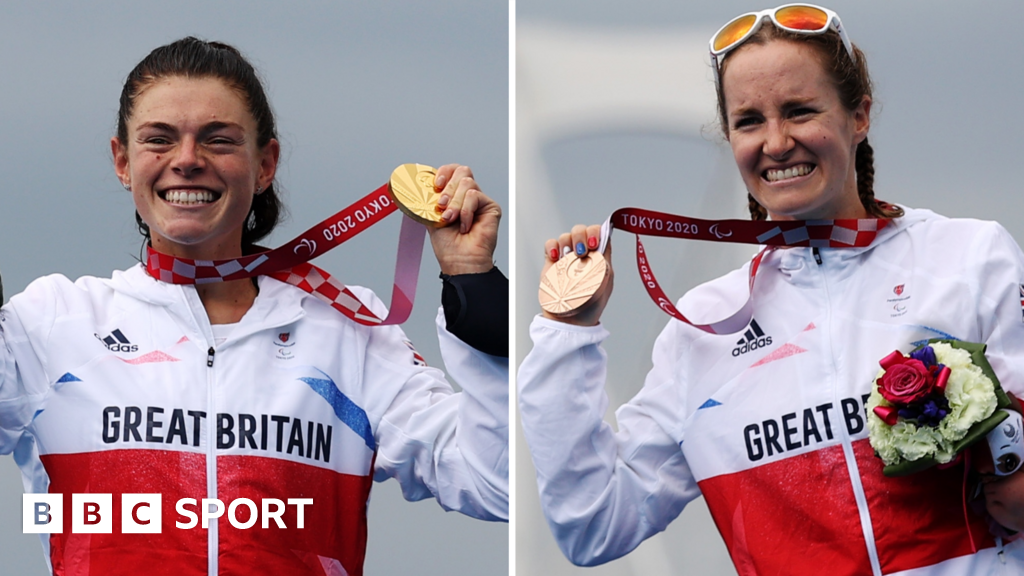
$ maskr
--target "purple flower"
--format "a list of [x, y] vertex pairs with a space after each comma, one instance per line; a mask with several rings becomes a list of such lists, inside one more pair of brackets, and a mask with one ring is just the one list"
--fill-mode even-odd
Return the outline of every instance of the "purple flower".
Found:
[[898, 409], [898, 415], [901, 420], [911, 420], [915, 422], [920, 426], [937, 427], [941, 422], [949, 413], [949, 406], [948, 401], [942, 394], [931, 394], [927, 398], [917, 401]]
[[928, 367], [936, 365], [937, 361], [933, 348], [930, 346], [926, 346], [910, 353], [910, 357], [921, 362]]
[[920, 413], [917, 418], [920, 424], [932, 427], [937, 427], [945, 416], [948, 414], [949, 410], [948, 402], [944, 396], [938, 396], [928, 400], [921, 405], [920, 409]]

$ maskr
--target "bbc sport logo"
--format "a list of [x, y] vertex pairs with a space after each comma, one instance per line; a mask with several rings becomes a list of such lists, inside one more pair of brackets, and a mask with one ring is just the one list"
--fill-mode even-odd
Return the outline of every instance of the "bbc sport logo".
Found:
[[[174, 521], [177, 529], [209, 528], [210, 520], [226, 515], [232, 526], [238, 529], [251, 529], [260, 520], [262, 529], [268, 529], [272, 520], [278, 529], [288, 529], [283, 518], [288, 506], [295, 506], [295, 528], [303, 530], [305, 507], [313, 505], [313, 498], [288, 498], [286, 502], [279, 499], [263, 498], [259, 506], [248, 498], [236, 498], [226, 507], [220, 499], [206, 499], [182, 498], [176, 502], [175, 510], [184, 521]], [[109, 534], [113, 533], [113, 494], [71, 494], [71, 533]], [[121, 511], [120, 534], [162, 534], [162, 498], [160, 494], [125, 494], [121, 495]], [[23, 494], [23, 534], [41, 534], [64, 533], [64, 494]], [[240, 513], [240, 508], [246, 508], [247, 512]]]

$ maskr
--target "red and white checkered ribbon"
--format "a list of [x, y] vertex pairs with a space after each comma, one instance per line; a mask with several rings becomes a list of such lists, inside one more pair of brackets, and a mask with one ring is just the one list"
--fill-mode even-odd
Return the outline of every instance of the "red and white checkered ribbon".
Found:
[[[615, 211], [602, 227], [601, 243], [598, 250], [603, 252], [610, 238], [612, 228], [636, 233], [638, 271], [649, 295], [658, 306], [670, 316], [704, 331], [715, 334], [731, 334], [743, 330], [750, 322], [753, 312], [752, 294], [757, 271], [765, 255], [777, 247], [827, 247], [832, 248], [869, 246], [879, 231], [890, 222], [886, 219], [853, 219], [789, 221], [706, 220], [636, 208], [623, 208]], [[722, 242], [755, 244], [767, 246], [752, 259], [749, 272], [748, 298], [741, 309], [726, 319], [708, 324], [697, 324], [687, 319], [666, 296], [656, 279], [639, 236], [644, 235]]]
[[400, 324], [408, 318], [412, 309], [426, 229], [406, 216], [402, 221], [391, 304], [387, 317], [381, 320], [343, 284], [308, 261], [345, 242], [398, 209], [385, 185], [318, 224], [284, 245], [276, 249], [235, 259], [217, 260], [195, 260], [173, 257], [147, 248], [147, 272], [160, 281], [176, 284], [201, 284], [242, 279], [265, 275], [296, 286], [310, 293], [354, 321], [364, 325], [383, 325]]

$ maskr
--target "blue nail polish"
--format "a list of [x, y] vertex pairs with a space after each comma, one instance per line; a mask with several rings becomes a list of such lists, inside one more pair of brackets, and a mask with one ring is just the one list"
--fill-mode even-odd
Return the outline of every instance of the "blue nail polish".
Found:
[[586, 252], [586, 248], [583, 242], [580, 242], [576, 244], [576, 254], [580, 256], [584, 255]]

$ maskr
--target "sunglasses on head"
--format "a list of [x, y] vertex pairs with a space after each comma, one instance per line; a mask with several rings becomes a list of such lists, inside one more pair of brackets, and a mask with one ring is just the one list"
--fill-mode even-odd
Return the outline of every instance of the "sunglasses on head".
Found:
[[851, 59], [856, 62], [852, 44], [843, 27], [839, 16], [831, 10], [810, 4], [786, 4], [776, 8], [743, 14], [728, 22], [713, 35], [710, 41], [710, 51], [716, 84], [720, 84], [721, 57], [742, 44], [758, 30], [765, 19], [770, 19], [777, 28], [799, 34], [823, 34], [833, 29], [838, 33]]

